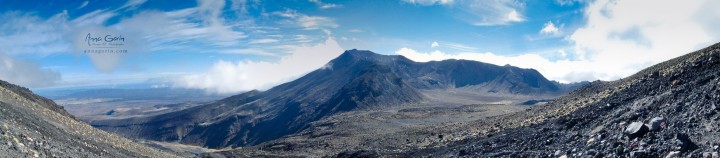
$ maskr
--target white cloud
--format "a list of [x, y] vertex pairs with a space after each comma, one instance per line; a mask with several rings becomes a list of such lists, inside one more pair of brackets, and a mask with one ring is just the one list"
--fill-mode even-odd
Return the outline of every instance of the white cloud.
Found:
[[444, 5], [448, 5], [453, 3], [455, 1], [453, 0], [402, 0], [408, 3], [416, 4], [421, 5], [437, 5], [435, 4]]
[[77, 9], [80, 9], [85, 7], [89, 4], [89, 0], [88, 2], [87, 0], [83, 2]]
[[[43, 56], [56, 53], [79, 53], [84, 50], [85, 36], [89, 33], [107, 33], [125, 36], [129, 54], [140, 54], [148, 52], [163, 50], [167, 51], [178, 50], [194, 52], [218, 52], [232, 50], [247, 46], [247, 42], [240, 41], [248, 36], [239, 30], [243, 26], [233, 22], [227, 22], [221, 15], [226, 1], [214, 1], [202, 0], [198, 1], [198, 6], [179, 10], [165, 12], [155, 11], [142, 11], [123, 18], [117, 23], [110, 26], [104, 26], [109, 19], [122, 15], [124, 11], [136, 8], [146, 0], [131, 0], [124, 5], [114, 10], [110, 9], [96, 10], [72, 19], [68, 16], [67, 11], [61, 12], [49, 18], [42, 18], [35, 15], [16, 12], [5, 12], [0, 17], [4, 21], [0, 23], [0, 49], [11, 55], [20, 54], [39, 54]], [[128, 54], [87, 54], [98, 70], [104, 72], [112, 72], [122, 60]]]
[[281, 57], [277, 62], [255, 61], [248, 61], [230, 62], [222, 60], [215, 63], [207, 72], [199, 74], [183, 76], [173, 81], [174, 85], [180, 87], [205, 89], [212, 92], [221, 93], [235, 93], [249, 90], [258, 89], [263, 90], [284, 82], [292, 80], [313, 70], [320, 68], [332, 59], [340, 55], [344, 51], [333, 38], [329, 38], [323, 43], [310, 46], [305, 45], [301, 46], [287, 46], [289, 51], [289, 55]]
[[552, 35], [560, 33], [559, 27], [558, 29], [551, 21], [546, 22], [543, 27], [540, 31], [540, 34], [550, 34]]
[[507, 25], [512, 23], [521, 22], [526, 20], [522, 14], [517, 10], [524, 8], [524, 3], [514, 0], [403, 0], [403, 2], [419, 5], [428, 6], [440, 5], [445, 7], [452, 8], [452, 15], [461, 20], [477, 26], [486, 26]]
[[446, 48], [452, 49], [461, 52], [474, 52], [478, 50], [479, 49], [474, 47], [463, 45], [463, 44], [448, 42], [443, 42], [443, 47]]
[[[506, 12], [490, 12], [489, 14], [481, 15], [479, 20], [472, 20], [475, 21], [472, 25], [481, 26], [490, 26], [503, 25], [507, 25], [516, 22], [521, 22], [525, 21], [521, 14], [516, 11], [518, 10], [512, 9]], [[477, 13], [480, 14], [482, 13]]]
[[295, 36], [294, 40], [300, 43], [306, 43], [312, 41], [312, 39], [310, 39], [310, 37], [306, 35], [295, 35]]
[[567, 52], [563, 49], [561, 49], [557, 51], [557, 53], [559, 56], [564, 58], [567, 57]]
[[[706, 17], [720, 17], [720, 12], [707, 8], [720, 3], [713, 1], [669, 1], [646, 0], [624, 1], [598, 0], [589, 4], [584, 13], [587, 18], [587, 23], [574, 32], [567, 38], [572, 44], [573, 52], [566, 52], [565, 48], [551, 54], [560, 56], [559, 60], [550, 60], [546, 57], [534, 53], [530, 53], [516, 56], [505, 56], [492, 53], [477, 53], [477, 51], [459, 51], [459, 53], [446, 53], [438, 51], [423, 53], [407, 48], [402, 48], [395, 52], [417, 61], [441, 60], [446, 59], [464, 59], [481, 61], [501, 65], [508, 64], [520, 67], [536, 69], [548, 78], [564, 82], [571, 82], [587, 80], [614, 80], [631, 75], [642, 69], [657, 63], [703, 48], [720, 40], [720, 32], [716, 30], [717, 18]], [[573, 59], [564, 58], [571, 55]]]
[[438, 41], [437, 43], [436, 41], [431, 44], [431, 48], [434, 48], [439, 47]]
[[221, 50], [217, 53], [235, 54], [249, 54], [253, 55], [270, 56], [278, 56], [278, 54], [274, 53], [259, 49], [241, 48], [237, 49], [227, 49]]
[[121, 9], [125, 8], [134, 9], [143, 4], [148, 0], [130, 0], [128, 1], [122, 6], [119, 8]]
[[586, 2], [588, 0], [556, 0], [556, 3], [560, 5], [561, 6], [570, 6], [575, 4], [578, 3]]
[[513, 10], [511, 11], [509, 12], [511, 13], [508, 13], [506, 21], [509, 22], [521, 22], [526, 20], [516, 11], [518, 10]]
[[297, 11], [289, 9], [287, 9], [283, 12], [275, 12], [272, 14], [282, 17], [291, 19], [290, 23], [296, 25], [300, 26], [306, 30], [314, 30], [328, 28], [336, 28], [340, 26], [334, 22], [334, 19], [326, 17], [318, 16], [310, 16], [303, 14], [297, 12]]
[[15, 59], [9, 56], [4, 53], [0, 53], [0, 79], [11, 83], [27, 87], [36, 88], [46, 87], [51, 86], [61, 79], [60, 73], [51, 70], [46, 68], [42, 68], [36, 63], [32, 61], [26, 60], [21, 60]]
[[255, 39], [257, 40], [253, 40], [249, 43], [252, 44], [260, 44], [275, 43], [279, 41], [280, 40], [274, 39]]
[[[591, 3], [585, 11], [588, 23], [574, 32], [569, 38], [575, 45], [575, 51], [577, 55], [593, 62], [604, 63], [608, 65], [616, 65], [620, 69], [630, 71], [621, 71], [614, 74], [621, 76], [626, 76], [646, 67], [690, 52], [707, 46], [717, 41], [720, 37], [709, 32], [716, 30], [716, 26], [707, 26], [707, 21], [717, 21], [717, 19], [702, 19], [697, 17], [720, 16], [720, 13], [702, 8], [713, 0], [699, 1], [645, 0], [623, 1], [599, 0]], [[608, 76], [597, 75], [601, 79], [618, 79]]]
[[308, 1], [316, 4], [316, 5], [322, 9], [326, 9], [335, 8], [341, 7], [341, 5], [329, 3], [324, 3], [320, 0], [310, 0]]
[[318, 29], [322, 27], [327, 27], [334, 28], [338, 27], [331, 18], [316, 16], [300, 16], [298, 19], [298, 23], [304, 28], [309, 30]]
[[468, 22], [474, 25], [481, 26], [507, 25], [513, 23], [526, 21], [524, 17], [518, 10], [524, 8], [524, 4], [514, 0], [468, 0], [466, 1], [459, 1], [455, 6], [464, 12], [464, 14], [459, 14], [455, 16], [460, 19]]
[[0, 16], [1, 21], [0, 24], [0, 50], [2, 50], [6, 53], [11, 55], [24, 54], [38, 54], [42, 56], [58, 53], [63, 53], [69, 49], [69, 43], [66, 39], [67, 32], [69, 32], [70, 25], [68, 24], [66, 12], [55, 15], [45, 20], [35, 15], [16, 12], [6, 12]]

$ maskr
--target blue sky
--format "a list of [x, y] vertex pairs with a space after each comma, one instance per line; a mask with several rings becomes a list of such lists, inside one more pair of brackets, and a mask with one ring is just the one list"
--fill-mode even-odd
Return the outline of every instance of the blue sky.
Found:
[[[565, 82], [592, 80], [614, 80], [630, 75], [645, 67], [718, 42], [720, 31], [714, 29], [720, 22], [719, 2], [708, 0], [679, 1], [663, 0], [564, 0], [542, 1], [504, 0], [346, 0], [295, 0], [273, 1], [260, 0], [196, 1], [155, 0], [103, 1], [41, 1], [11, 0], [0, 6], [0, 72], [0, 79], [37, 89], [50, 89], [95, 86], [106, 87], [134, 84], [161, 87], [202, 88], [211, 92], [234, 93], [254, 89], [265, 89], [296, 78], [323, 65], [346, 49], [363, 49], [390, 55], [400, 54], [417, 61], [456, 59], [476, 60], [501, 65], [507, 64], [538, 70], [550, 79]], [[123, 37], [122, 45], [112, 48], [126, 50], [128, 53], [87, 53], [82, 51], [96, 48], [88, 45], [87, 34], [99, 36]]]

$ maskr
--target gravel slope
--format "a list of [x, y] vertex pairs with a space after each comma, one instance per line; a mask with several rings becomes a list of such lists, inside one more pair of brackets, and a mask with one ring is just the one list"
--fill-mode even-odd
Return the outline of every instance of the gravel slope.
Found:
[[172, 153], [168, 153], [136, 143], [122, 137], [99, 130], [74, 118], [54, 102], [34, 94], [26, 88], [17, 86], [0, 80], [0, 153], [1, 157], [179, 157]]

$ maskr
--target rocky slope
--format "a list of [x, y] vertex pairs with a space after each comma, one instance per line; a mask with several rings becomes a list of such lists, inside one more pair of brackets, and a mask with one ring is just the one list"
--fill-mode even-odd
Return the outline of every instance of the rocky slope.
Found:
[[309, 127], [311, 122], [342, 112], [379, 107], [387, 107], [424, 102], [428, 98], [420, 91], [429, 90], [462, 89], [476, 92], [513, 95], [541, 95], [560, 94], [564, 91], [556, 83], [546, 80], [538, 71], [508, 66], [500, 66], [467, 60], [452, 60], [418, 63], [401, 56], [391, 56], [375, 54], [369, 51], [349, 50], [330, 62], [325, 66], [298, 79], [275, 87], [263, 92], [252, 91], [223, 99], [214, 103], [153, 117], [91, 122], [95, 127], [133, 137], [153, 140], [177, 142], [214, 148], [232, 147], [254, 145], [298, 132]]
[[34, 94], [28, 89], [11, 84], [0, 80], [0, 157], [177, 157], [177, 155], [160, 151], [134, 142], [119, 136], [96, 129], [74, 118], [52, 101]]
[[[718, 157], [720, 136], [720, 43], [706, 48], [656, 65], [645, 69], [632, 76], [617, 81], [607, 82], [596, 81], [552, 102], [531, 108], [526, 111], [482, 121], [466, 127], [477, 129], [478, 135], [473, 138], [455, 142], [448, 145], [402, 152], [394, 156], [429, 157], [615, 157]], [[346, 152], [339, 157], [353, 154], [374, 153], [365, 151]]]

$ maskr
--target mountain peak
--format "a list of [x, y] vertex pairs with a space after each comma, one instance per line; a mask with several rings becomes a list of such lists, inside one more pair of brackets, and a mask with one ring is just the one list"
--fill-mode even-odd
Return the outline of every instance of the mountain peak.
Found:
[[381, 55], [375, 53], [368, 50], [364, 50], [350, 49], [352, 50], [347, 50], [341, 55], [337, 58], [349, 58], [358, 60], [367, 59], [374, 59], [380, 57]]

